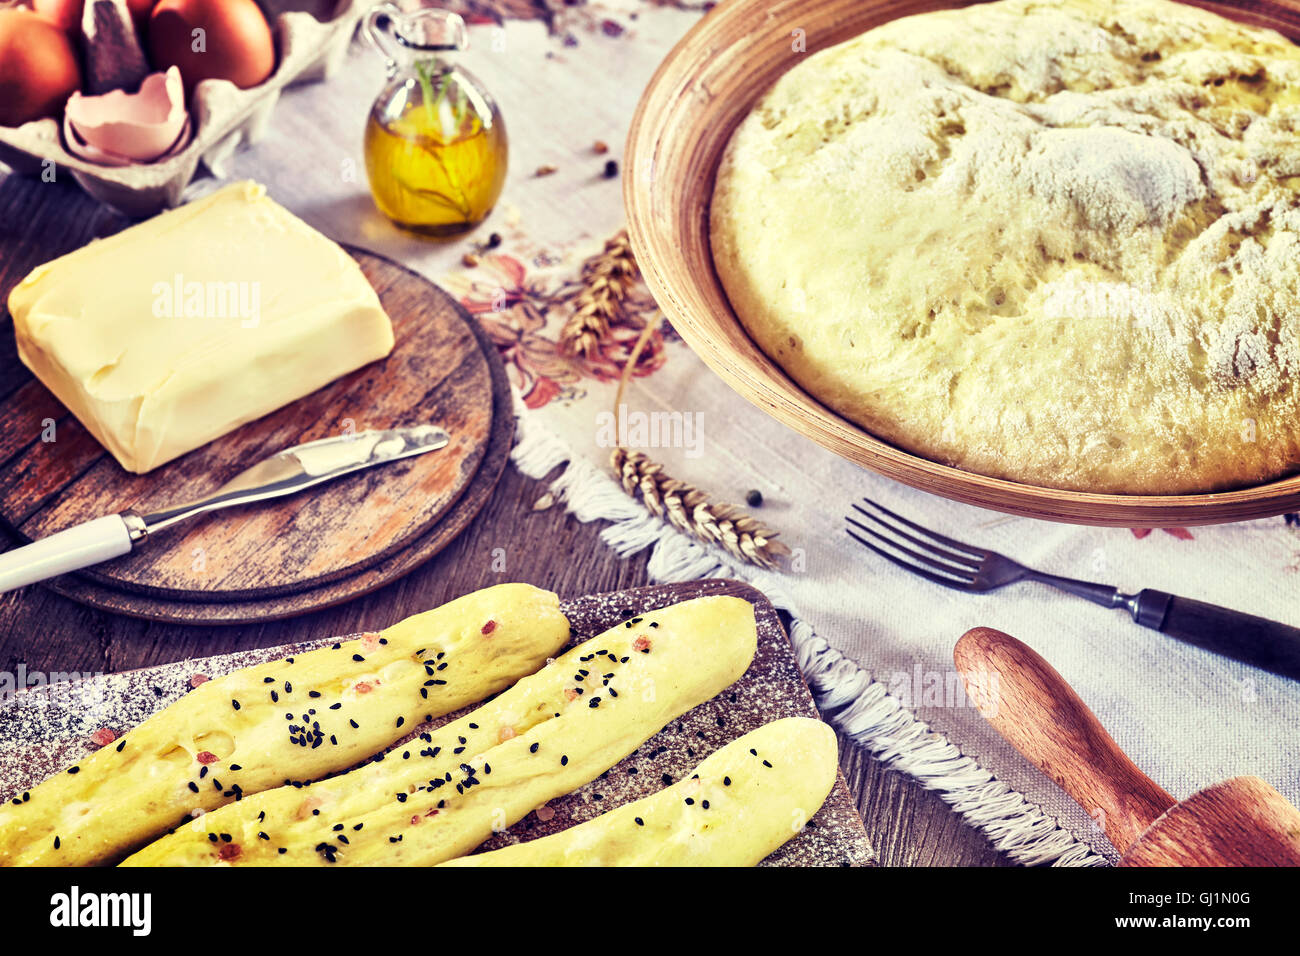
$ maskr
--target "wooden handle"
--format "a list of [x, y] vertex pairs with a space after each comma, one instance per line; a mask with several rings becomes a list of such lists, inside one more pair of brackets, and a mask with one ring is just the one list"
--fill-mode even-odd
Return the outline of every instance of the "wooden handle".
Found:
[[989, 628], [975, 628], [964, 634], [955, 647], [954, 660], [971, 697], [995, 729], [1022, 754], [1044, 772], [1100, 824], [1116, 849], [1123, 854], [1152, 822], [1177, 802], [1172, 796], [1151, 780], [1123, 753], [1098, 720], [1056, 670], [1031, 648], [1006, 634]]

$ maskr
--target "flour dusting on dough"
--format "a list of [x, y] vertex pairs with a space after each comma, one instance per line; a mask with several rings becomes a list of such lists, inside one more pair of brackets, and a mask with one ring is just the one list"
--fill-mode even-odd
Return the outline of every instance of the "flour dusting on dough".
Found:
[[1300, 49], [1285, 38], [1167, 0], [1003, 0], [896, 20], [806, 59], [783, 77], [737, 128], [719, 169], [711, 213], [712, 245], [719, 273], [744, 325], [760, 346], [818, 398], [882, 437], [923, 455], [985, 474], [1057, 487], [1132, 493], [1179, 493], [1254, 484], [1300, 469], [1300, 68]]

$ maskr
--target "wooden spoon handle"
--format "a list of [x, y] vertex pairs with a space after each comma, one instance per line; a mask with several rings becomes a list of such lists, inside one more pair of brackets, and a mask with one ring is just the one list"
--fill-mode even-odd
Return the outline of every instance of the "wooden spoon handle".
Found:
[[1053, 780], [1100, 824], [1116, 849], [1123, 854], [1157, 817], [1176, 804], [1176, 800], [1139, 770], [1123, 752], [1061, 675], [1045, 660], [1025, 644], [997, 630], [980, 627], [966, 632], [955, 646], [954, 659], [973, 701], [993, 727], [1014, 747]]

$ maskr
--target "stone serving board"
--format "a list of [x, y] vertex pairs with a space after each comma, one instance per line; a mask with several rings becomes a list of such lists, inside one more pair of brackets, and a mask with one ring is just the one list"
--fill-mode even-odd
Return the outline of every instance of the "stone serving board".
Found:
[[[629, 618], [700, 596], [735, 595], [754, 604], [758, 627], [758, 649], [752, 665], [737, 683], [669, 725], [598, 779], [532, 813], [479, 847], [486, 850], [555, 833], [661, 789], [663, 773], [677, 780], [690, 773], [696, 764], [729, 742], [773, 720], [792, 716], [819, 717], [814, 702], [801, 674], [790, 641], [774, 608], [759, 591], [738, 581], [712, 580], [680, 584], [660, 585], [565, 600], [562, 605], [577, 643]], [[79, 679], [7, 696], [0, 703], [0, 796], [7, 800], [81, 759], [95, 748], [89, 737], [101, 727], [120, 735], [190, 690], [191, 675], [219, 676], [240, 668], [335, 642], [335, 635], [320, 640], [184, 661], [134, 671]], [[763, 861], [766, 866], [870, 866], [876, 859], [842, 774], [819, 811], [799, 835]], [[467, 713], [469, 708], [434, 721], [439, 725]], [[421, 725], [406, 740], [428, 729]]]

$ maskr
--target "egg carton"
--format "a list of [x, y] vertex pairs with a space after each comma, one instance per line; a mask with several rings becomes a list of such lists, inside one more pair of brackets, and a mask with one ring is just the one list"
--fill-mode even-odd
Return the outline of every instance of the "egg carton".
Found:
[[14, 127], [0, 127], [0, 160], [21, 175], [43, 175], [52, 167], [68, 173], [88, 194], [130, 216], [145, 217], [179, 204], [186, 186], [196, 177], [200, 163], [215, 176], [223, 176], [223, 165], [240, 146], [255, 142], [263, 135], [282, 91], [293, 84], [323, 80], [340, 68], [353, 35], [363, 15], [380, 0], [261, 0], [260, 4], [267, 13], [275, 13], [273, 29], [278, 57], [274, 73], [256, 88], [240, 89], [224, 79], [200, 82], [189, 102], [193, 137], [182, 150], [156, 162], [109, 167], [78, 157], [65, 148], [58, 119], [45, 118]]

